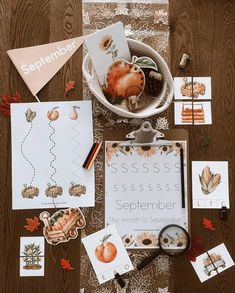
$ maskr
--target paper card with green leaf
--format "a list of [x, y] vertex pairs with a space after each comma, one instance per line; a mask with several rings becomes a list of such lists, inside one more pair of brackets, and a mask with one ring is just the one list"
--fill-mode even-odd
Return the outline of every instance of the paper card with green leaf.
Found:
[[105, 76], [108, 69], [112, 62], [118, 59], [123, 59], [129, 62], [131, 61], [131, 57], [125, 34], [123, 25], [120, 21], [114, 24], [105, 28], [94, 33], [84, 37], [85, 44], [92, 61], [95, 70], [98, 78], [101, 85], [104, 85], [105, 81]]
[[134, 269], [133, 265], [128, 255], [118, 231], [115, 225], [111, 225], [106, 228], [99, 231], [88, 236], [83, 238], [82, 241], [84, 245], [93, 267], [97, 276], [99, 283], [102, 284], [110, 280], [114, 279], [116, 273], [121, 275], [130, 271]]
[[219, 209], [223, 207], [230, 208], [229, 197], [228, 169], [228, 162], [224, 161], [192, 161], [192, 177], [193, 199], [193, 208], [212, 208]]
[[21, 237], [20, 240], [20, 276], [24, 277], [29, 276], [44, 276], [44, 262], [45, 254], [44, 241], [44, 237]]

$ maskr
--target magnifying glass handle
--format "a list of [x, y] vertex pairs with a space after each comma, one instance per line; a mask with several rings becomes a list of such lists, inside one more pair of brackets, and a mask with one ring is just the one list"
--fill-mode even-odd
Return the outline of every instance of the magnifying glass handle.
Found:
[[150, 257], [145, 258], [141, 263], [137, 265], [137, 269], [140, 271], [141, 270], [146, 266], [158, 256], [161, 252], [162, 251], [157, 251], [153, 253], [149, 256]]

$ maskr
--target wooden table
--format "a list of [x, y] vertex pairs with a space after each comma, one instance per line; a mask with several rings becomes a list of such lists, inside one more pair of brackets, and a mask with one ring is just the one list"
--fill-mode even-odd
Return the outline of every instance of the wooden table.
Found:
[[[234, 186], [235, 168], [235, 157], [234, 153], [235, 137], [235, 84], [234, 80], [235, 68], [235, 47], [234, 43], [235, 33], [235, 4], [233, 0], [170, 0], [170, 9], [171, 55], [172, 72], [173, 76], [212, 76], [212, 114], [213, 124], [209, 126], [185, 126], [190, 135], [190, 150], [191, 160], [229, 160], [229, 170], [231, 210], [228, 221], [224, 222], [219, 219], [218, 210], [192, 210], [192, 231], [194, 235], [201, 235], [204, 241], [204, 248], [209, 249], [224, 242], [235, 260], [235, 235], [234, 204], [235, 190]], [[76, 240], [68, 244], [63, 244], [51, 251], [58, 262], [62, 258], [69, 258], [76, 268], [73, 274], [58, 269], [59, 263], [55, 264], [52, 259], [46, 262], [45, 278], [19, 278], [19, 236], [32, 236], [24, 228], [26, 217], [31, 217], [38, 214], [39, 210], [11, 211], [11, 151], [10, 120], [0, 115], [0, 160], [1, 164], [0, 195], [0, 293], [19, 293], [60, 292], [79, 293], [79, 267], [80, 241]], [[31, 94], [6, 55], [7, 49], [41, 44], [79, 36], [81, 32], [81, 1], [49, 0], [22, 1], [6, 0], [0, 0], [0, 63], [1, 67], [0, 84], [0, 95], [20, 93], [23, 101], [28, 102], [33, 101]], [[184, 293], [235, 293], [235, 269], [232, 268], [207, 282], [201, 284], [189, 263], [180, 258], [175, 261], [175, 269], [172, 273], [175, 283], [175, 292]], [[80, 49], [39, 94], [41, 101], [48, 101], [65, 100], [64, 89], [65, 82], [71, 79], [78, 81], [74, 92], [70, 93], [69, 100], [82, 99], [82, 76], [81, 72], [82, 50]], [[185, 51], [191, 54], [193, 61], [183, 72], [178, 69], [178, 64], [181, 56]], [[216, 228], [216, 232], [208, 232], [202, 228], [202, 220], [204, 216], [212, 218]], [[200, 143], [205, 134], [213, 139], [208, 147], [201, 147]], [[171, 112], [171, 127], [173, 127], [173, 106]], [[41, 229], [32, 235], [42, 235]], [[50, 255], [48, 247], [45, 254]]]

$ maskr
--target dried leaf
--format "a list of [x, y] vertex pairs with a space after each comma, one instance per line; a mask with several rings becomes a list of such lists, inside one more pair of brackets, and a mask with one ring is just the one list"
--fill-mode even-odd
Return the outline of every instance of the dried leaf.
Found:
[[69, 271], [74, 269], [71, 265], [69, 261], [70, 260], [62, 259], [61, 259], [60, 263], [62, 268]]
[[37, 230], [40, 225], [39, 218], [35, 216], [34, 217], [33, 219], [30, 218], [26, 218], [27, 224], [28, 225], [24, 226], [26, 230], [30, 231], [31, 232], [35, 231], [36, 230]]
[[212, 221], [206, 218], [204, 218], [203, 221], [204, 228], [208, 229], [212, 231], [213, 231], [217, 230], [213, 227]]
[[11, 96], [9, 96], [5, 95], [1, 97], [0, 107], [0, 111], [3, 115], [8, 117], [9, 115], [10, 117], [10, 104], [13, 103], [19, 103], [21, 100], [20, 95], [16, 93], [15, 95]]
[[65, 88], [65, 92], [67, 93], [72, 90], [74, 89], [75, 85], [75, 81], [69, 81], [68, 83], [67, 81]]

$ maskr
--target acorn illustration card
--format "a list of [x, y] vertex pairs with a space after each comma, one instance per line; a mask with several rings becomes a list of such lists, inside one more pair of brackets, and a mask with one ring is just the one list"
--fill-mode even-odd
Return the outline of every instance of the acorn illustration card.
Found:
[[120, 21], [116, 23], [87, 36], [85, 36], [84, 41], [91, 59], [99, 81], [102, 86], [105, 82], [105, 76], [108, 69], [112, 62], [118, 59], [122, 59], [126, 60], [130, 62], [131, 61], [131, 57], [125, 34], [123, 25]]
[[224, 206], [228, 208], [230, 207], [229, 200], [229, 194], [228, 171], [228, 162], [224, 161], [192, 161], [192, 177], [193, 199], [193, 208], [216, 208], [218, 209]]
[[51, 102], [31, 103], [11, 104], [12, 153], [12, 205], [13, 209], [52, 208], [94, 206], [94, 172], [93, 168], [89, 171], [85, 170], [82, 166], [93, 143], [92, 105], [90, 101], [73, 101], [69, 102]]
[[20, 240], [20, 276], [24, 277], [27, 276], [44, 276], [44, 260], [45, 254], [44, 241], [44, 237], [21, 237]]
[[106, 228], [99, 231], [83, 238], [82, 241], [89, 257], [98, 279], [99, 283], [102, 284], [110, 280], [114, 279], [116, 273], [121, 275], [134, 269], [133, 265], [128, 255], [118, 231], [115, 225], [111, 225]]
[[233, 266], [234, 266], [234, 262], [227, 249], [224, 243], [221, 244], [206, 252], [202, 254], [197, 257], [195, 262], [191, 262], [191, 263], [199, 278], [201, 282], [203, 282], [211, 278], [224, 271]]
[[[187, 176], [185, 175], [185, 187], [184, 191], [186, 208], [182, 209], [182, 194], [180, 149], [183, 148], [184, 158], [184, 175], [187, 174], [187, 148], [186, 141], [172, 141], [170, 145], [142, 145], [134, 146], [130, 145], [126, 146], [119, 141], [106, 141], [105, 146], [105, 225], [115, 224], [120, 232], [123, 241], [127, 249], [149, 249], [158, 248], [158, 236], [163, 227], [172, 223], [176, 223], [188, 230], [187, 189]], [[175, 237], [174, 241], [178, 241]]]

